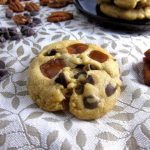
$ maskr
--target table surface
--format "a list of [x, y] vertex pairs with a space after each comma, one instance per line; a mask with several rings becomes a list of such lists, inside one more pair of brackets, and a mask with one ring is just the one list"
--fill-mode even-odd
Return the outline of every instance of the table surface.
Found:
[[[150, 88], [143, 84], [142, 69], [142, 65], [143, 53], [150, 48], [150, 37], [148, 32], [132, 33], [115, 31], [103, 28], [91, 22], [82, 14], [78, 11], [73, 4], [59, 10], [66, 10], [73, 13], [74, 17], [74, 20], [58, 23], [49, 23], [46, 21], [47, 15], [56, 10], [45, 7], [41, 7], [40, 13], [37, 17], [42, 18], [42, 24], [33, 29], [38, 33], [33, 37], [24, 37], [19, 41], [9, 41], [5, 43], [5, 47], [0, 49], [0, 60], [2, 60], [6, 63], [6, 67], [10, 70], [10, 76], [0, 83], [0, 150], [48, 150], [101, 150], [143, 150], [150, 149]], [[121, 95], [114, 109], [101, 118], [93, 121], [82, 121], [77, 119], [67, 112], [49, 113], [42, 110], [36, 106], [28, 95], [26, 86], [27, 76], [27, 70], [31, 60], [36, 56], [45, 45], [54, 42], [69, 39], [76, 40], [80, 40], [84, 42], [97, 44], [108, 50], [116, 59], [119, 64], [123, 82], [123, 86]], [[12, 20], [5, 18], [5, 10], [8, 6], [0, 6], [0, 26], [6, 27], [15, 27], [19, 29], [13, 22]]]

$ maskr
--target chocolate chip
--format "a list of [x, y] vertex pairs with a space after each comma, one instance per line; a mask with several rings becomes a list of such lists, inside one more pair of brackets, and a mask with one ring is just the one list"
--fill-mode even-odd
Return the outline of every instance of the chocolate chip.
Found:
[[21, 27], [21, 32], [24, 36], [28, 36], [27, 37], [35, 35], [35, 34], [34, 30], [30, 27], [24, 25], [24, 26]]
[[35, 16], [39, 14], [39, 12], [37, 11], [34, 11], [30, 12], [31, 17], [32, 16]]
[[70, 98], [73, 92], [73, 89], [68, 89], [68, 90], [65, 95], [66, 100], [67, 99], [71, 99]]
[[84, 71], [81, 71], [76, 74], [74, 76], [75, 79], [78, 79], [80, 75], [82, 75], [86, 76], [88, 74]]
[[17, 28], [8, 28], [8, 31], [10, 36], [10, 40], [20, 40], [22, 36], [20, 36], [22, 35], [18, 33], [16, 29]]
[[80, 64], [75, 67], [78, 69], [83, 69], [85, 66], [86, 65]]
[[0, 43], [2, 43], [6, 42], [6, 40], [2, 34], [0, 37]]
[[6, 9], [6, 10], [5, 14], [6, 18], [11, 19], [13, 16], [13, 11], [10, 9]]
[[0, 81], [4, 80], [7, 76], [8, 78], [9, 72], [6, 70], [8, 69], [1, 69], [0, 72]]
[[84, 85], [80, 84], [76, 86], [78, 87], [75, 88], [75, 92], [80, 95], [83, 94], [84, 90]]
[[94, 85], [95, 83], [95, 82], [92, 76], [90, 75], [89, 74], [86, 80], [86, 83], [89, 83]]
[[85, 66], [84, 69], [85, 70], [87, 71], [92, 70], [98, 70], [97, 66], [90, 64], [89, 64]]
[[32, 21], [33, 21], [33, 23], [37, 24], [37, 25], [41, 23], [41, 19], [39, 18], [34, 17]]
[[108, 84], [105, 89], [106, 94], [108, 97], [112, 95], [112, 93], [113, 95], [116, 90], [116, 87], [115, 87], [110, 84]]
[[68, 83], [64, 74], [65, 73], [60, 73], [56, 79], [55, 78], [55, 82], [60, 84], [64, 86], [64, 88], [66, 88]]
[[69, 104], [70, 98], [73, 92], [73, 89], [68, 89], [66, 93], [65, 94], [65, 98], [62, 102], [62, 107], [63, 105], [64, 110], [69, 110]]
[[0, 69], [4, 69], [5, 68], [5, 64], [1, 59], [0, 61]]
[[89, 109], [93, 109], [97, 108], [98, 104], [98, 101], [92, 96], [88, 96], [84, 97], [83, 101], [85, 108]]
[[0, 30], [0, 36], [3, 36], [7, 41], [10, 37], [10, 36], [7, 28], [3, 27], [1, 27]]
[[58, 52], [54, 49], [51, 49], [53, 50], [48, 51], [46, 55], [47, 56], [53, 56]]

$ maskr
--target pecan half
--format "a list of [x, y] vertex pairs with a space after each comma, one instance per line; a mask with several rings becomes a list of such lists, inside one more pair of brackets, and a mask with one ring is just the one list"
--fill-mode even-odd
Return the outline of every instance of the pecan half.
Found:
[[40, 5], [44, 6], [48, 5], [49, 0], [40, 0]]
[[20, 0], [7, 0], [8, 5], [10, 3], [15, 3], [13, 2], [17, 3], [15, 2], [20, 2]]
[[23, 12], [24, 11], [24, 7], [23, 6], [20, 2], [16, 1], [17, 2], [10, 2], [9, 7], [9, 8], [15, 12]]
[[7, 0], [0, 0], [0, 5], [3, 5], [7, 3]]
[[60, 11], [56, 12], [52, 12], [51, 15], [48, 16], [47, 21], [50, 22], [59, 22], [73, 19], [73, 14], [72, 14], [68, 12], [63, 11]]
[[146, 58], [150, 60], [150, 49], [148, 49], [144, 54]]
[[26, 3], [25, 8], [25, 10], [30, 11], [28, 12], [39, 11], [40, 7], [38, 4], [31, 2], [30, 3]]
[[72, 4], [74, 2], [71, 0], [49, 0], [48, 6], [51, 8], [61, 8], [67, 6], [68, 4]]
[[28, 17], [27, 17], [20, 14], [16, 15], [13, 17], [14, 22], [18, 25], [24, 25], [32, 22], [31, 21]]

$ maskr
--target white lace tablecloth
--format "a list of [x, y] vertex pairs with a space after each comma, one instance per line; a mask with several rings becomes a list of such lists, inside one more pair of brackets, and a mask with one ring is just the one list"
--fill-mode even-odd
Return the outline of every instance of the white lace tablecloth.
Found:
[[[148, 32], [136, 34], [132, 34], [105, 29], [91, 22], [76, 9], [74, 5], [71, 5], [59, 10], [66, 10], [71, 12], [75, 15], [73, 20], [60, 23], [48, 23], [46, 19], [49, 13], [56, 10], [45, 7], [41, 8], [40, 14], [38, 15], [42, 20], [42, 24], [35, 28], [37, 34], [33, 37], [24, 38], [19, 41], [10, 41], [5, 43], [5, 47], [0, 49], [0, 60], [4, 61], [11, 72], [11, 75], [0, 83], [0, 150], [150, 150], [150, 87], [144, 85], [142, 78], [142, 65], [143, 53], [150, 48], [150, 37]], [[80, 40], [85, 42], [98, 44], [107, 49], [117, 60], [120, 66], [124, 87], [123, 85], [121, 96], [113, 110], [101, 118], [94, 121], [83, 121], [77, 119], [67, 112], [49, 113], [38, 108], [27, 94], [26, 82], [27, 80], [27, 70], [33, 57], [35, 57], [44, 46], [50, 43], [62, 40], [69, 40], [67, 39]], [[7, 6], [0, 6], [0, 26], [6, 27], [16, 27], [12, 20], [6, 19], [4, 13]]]

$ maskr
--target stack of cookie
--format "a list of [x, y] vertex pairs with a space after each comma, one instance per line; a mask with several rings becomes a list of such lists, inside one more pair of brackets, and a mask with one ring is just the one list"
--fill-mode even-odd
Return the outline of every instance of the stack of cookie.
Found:
[[97, 0], [97, 3], [100, 4], [100, 11], [106, 15], [111, 17], [116, 18], [127, 20], [135, 20], [150, 19], [150, 0], [124, 0], [126, 1], [120, 0]]

